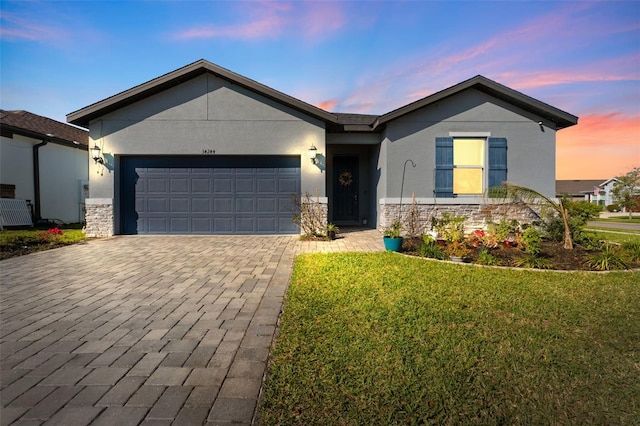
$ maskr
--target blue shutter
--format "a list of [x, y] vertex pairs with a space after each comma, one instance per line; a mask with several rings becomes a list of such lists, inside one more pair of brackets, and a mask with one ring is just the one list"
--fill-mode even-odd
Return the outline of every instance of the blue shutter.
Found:
[[489, 171], [488, 175], [489, 187], [498, 186], [507, 180], [507, 138], [492, 138], [488, 138], [489, 154], [489, 162], [488, 167]]
[[435, 197], [453, 197], [453, 137], [436, 137], [436, 150], [435, 189]]

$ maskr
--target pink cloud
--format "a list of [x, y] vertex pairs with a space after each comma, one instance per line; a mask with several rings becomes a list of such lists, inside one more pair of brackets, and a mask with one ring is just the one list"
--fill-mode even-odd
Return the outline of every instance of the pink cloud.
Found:
[[174, 38], [181, 40], [189, 39], [224, 38], [249, 39], [259, 39], [276, 37], [286, 32], [292, 32], [300, 34], [309, 39], [317, 39], [335, 32], [342, 28], [345, 22], [342, 10], [339, 2], [285, 3], [279, 3], [265, 1], [256, 3], [247, 3], [240, 11], [242, 21], [231, 25], [215, 25], [211, 24], [194, 27], [174, 34]]
[[25, 19], [11, 13], [3, 12], [1, 18], [3, 22], [0, 28], [0, 39], [7, 40], [15, 40], [20, 39], [41, 42], [47, 42], [63, 40], [69, 38], [69, 33], [65, 30], [58, 27], [42, 25], [35, 22], [37, 20]]
[[557, 132], [556, 168], [557, 179], [572, 179], [607, 178], [618, 175], [640, 164], [640, 114], [629, 116], [618, 113], [588, 115], [580, 118], [578, 125]]
[[322, 101], [316, 104], [317, 107], [328, 111], [331, 111], [338, 105], [338, 101], [334, 99], [329, 99], [331, 100]]

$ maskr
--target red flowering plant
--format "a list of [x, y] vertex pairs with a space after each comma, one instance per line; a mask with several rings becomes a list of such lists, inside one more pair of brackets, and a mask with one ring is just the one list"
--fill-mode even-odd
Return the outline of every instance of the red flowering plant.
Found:
[[480, 229], [476, 229], [478, 230], [473, 231], [467, 238], [469, 245], [470, 245], [476, 248], [481, 247], [486, 245], [487, 236], [485, 232]]
[[63, 233], [64, 232], [57, 227], [54, 228], [52, 228], [48, 229], [45, 233], [44, 231], [37, 234], [38, 237], [45, 242], [46, 242], [50, 243], [59, 241], [59, 238]]

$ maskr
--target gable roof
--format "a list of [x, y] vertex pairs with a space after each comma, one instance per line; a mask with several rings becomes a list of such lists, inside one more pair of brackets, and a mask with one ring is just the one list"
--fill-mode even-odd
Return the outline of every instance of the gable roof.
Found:
[[323, 121], [327, 124], [327, 131], [377, 132], [387, 123], [404, 115], [471, 88], [477, 89], [535, 114], [556, 124], [557, 130], [577, 124], [579, 118], [507, 87], [480, 75], [438, 92], [380, 116], [376, 115], [341, 113], [331, 113], [207, 61], [202, 59], [110, 97], [68, 114], [67, 122], [88, 128], [90, 121], [108, 113], [175, 86], [204, 73], [210, 73], [245, 88]]
[[67, 115], [67, 121], [78, 126], [88, 127], [91, 120], [182, 83], [204, 73], [210, 73], [239, 86], [246, 88], [266, 97], [277, 101], [292, 108], [332, 124], [337, 122], [335, 115], [243, 76], [221, 67], [203, 59], [197, 61], [144, 83], [78, 110]]
[[0, 123], [3, 133], [6, 131], [38, 139], [45, 139], [52, 142], [70, 145], [88, 146], [89, 133], [85, 130], [42, 116], [22, 110], [0, 110]]
[[567, 194], [575, 196], [581, 196], [585, 193], [593, 192], [594, 188], [602, 186], [603, 179], [599, 179], [595, 180], [556, 180], [556, 195], [560, 195]]
[[505, 101], [553, 122], [557, 125], [558, 130], [577, 124], [578, 117], [556, 108], [538, 100], [500, 84], [481, 75], [478, 75], [472, 78], [421, 99], [383, 115], [381, 115], [373, 127], [377, 127], [416, 110], [433, 104], [445, 98], [452, 96], [470, 88], [479, 90], [497, 98]]

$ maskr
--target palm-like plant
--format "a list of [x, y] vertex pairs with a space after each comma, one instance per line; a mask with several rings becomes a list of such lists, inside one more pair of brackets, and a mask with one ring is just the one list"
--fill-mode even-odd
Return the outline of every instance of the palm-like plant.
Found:
[[509, 183], [505, 181], [502, 185], [489, 188], [488, 193], [489, 198], [513, 202], [522, 202], [529, 205], [537, 205], [541, 206], [543, 210], [550, 209], [558, 213], [562, 219], [564, 226], [564, 248], [568, 250], [573, 250], [573, 240], [568, 218], [568, 212], [561, 198], [556, 201], [530, 188]]

